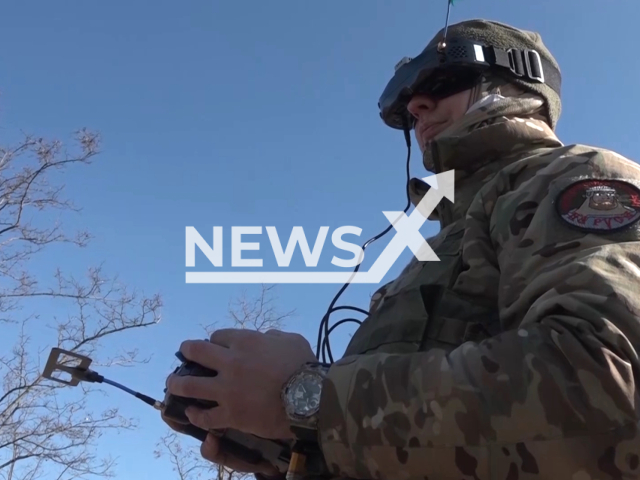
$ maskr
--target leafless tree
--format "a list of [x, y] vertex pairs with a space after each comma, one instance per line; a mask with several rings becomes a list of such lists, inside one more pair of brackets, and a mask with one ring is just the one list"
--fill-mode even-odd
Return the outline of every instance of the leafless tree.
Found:
[[204, 478], [218, 477], [217, 466], [203, 460], [199, 453], [199, 450], [190, 443], [187, 447], [182, 440], [175, 432], [171, 431], [163, 436], [158, 443], [154, 454], [156, 458], [167, 457], [172, 465], [175, 475], [178, 480], [198, 480]]
[[[79, 279], [58, 269], [49, 281], [42, 276], [38, 260], [46, 254], [48, 259], [70, 254], [64, 248], [84, 247], [91, 238], [85, 231], [69, 236], [55, 218], [55, 212], [76, 211], [76, 207], [62, 197], [61, 175], [70, 167], [77, 164], [90, 164], [98, 152], [99, 136], [86, 130], [77, 131], [75, 152], [70, 151], [59, 141], [49, 141], [27, 135], [14, 147], [0, 147], [0, 344], [0, 377], [3, 383], [0, 389], [0, 478], [4, 480], [31, 480], [45, 476], [60, 480], [111, 476], [113, 463], [112, 459], [97, 454], [96, 443], [104, 432], [134, 427], [133, 421], [121, 416], [116, 408], [100, 411], [90, 409], [93, 388], [82, 385], [74, 389], [42, 377], [43, 363], [53, 345], [92, 357], [95, 365], [127, 365], [143, 361], [135, 350], [118, 352], [111, 356], [105, 356], [101, 347], [104, 342], [121, 339], [128, 331], [153, 325], [160, 320], [161, 297], [155, 295], [147, 297], [126, 287], [103, 273], [103, 266], [91, 268], [85, 278]], [[42, 313], [51, 311], [52, 307], [64, 312], [65, 318], [47, 317], [48, 323], [41, 319]], [[108, 350], [115, 351], [113, 343]]]
[[[228, 312], [228, 321], [225, 325], [215, 324], [202, 326], [208, 336], [216, 329], [230, 326], [234, 328], [255, 330], [264, 332], [273, 329], [283, 329], [286, 320], [295, 314], [294, 310], [282, 312], [276, 306], [277, 302], [273, 292], [274, 286], [261, 285], [258, 293], [254, 296], [249, 296], [244, 292], [230, 302]], [[253, 476], [240, 473], [202, 459], [199, 445], [195, 442], [191, 441], [186, 445], [181, 435], [170, 430], [158, 443], [155, 453], [156, 458], [168, 457], [173, 466], [177, 480], [198, 480], [202, 478], [220, 480], [240, 480]]]

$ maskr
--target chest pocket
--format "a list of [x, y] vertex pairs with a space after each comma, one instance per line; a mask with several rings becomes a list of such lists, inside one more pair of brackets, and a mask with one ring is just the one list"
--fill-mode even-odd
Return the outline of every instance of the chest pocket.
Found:
[[470, 299], [457, 293], [450, 287], [446, 287], [436, 294], [436, 301], [432, 304], [430, 312], [430, 320], [426, 328], [420, 350], [428, 350], [432, 348], [439, 348], [450, 351], [468, 341], [478, 342], [496, 335], [501, 332], [501, 327], [498, 308], [491, 302], [484, 302], [480, 299]]
[[423, 341], [420, 346], [420, 350], [428, 350], [432, 348], [441, 348], [449, 351], [468, 341], [478, 342], [496, 335], [501, 331], [499, 311], [497, 304], [497, 295], [492, 295], [492, 289], [490, 284], [483, 295], [471, 297], [460, 292], [455, 286], [463, 267], [461, 248], [455, 255], [456, 263], [447, 282], [434, 284], [430, 282], [428, 275], [420, 279], [422, 296], [429, 320], [424, 331]]
[[[356, 332], [345, 352], [345, 356], [375, 352], [394, 353], [410, 353], [418, 351], [424, 344], [425, 337], [429, 334], [430, 312], [436, 305], [429, 300], [441, 297], [452, 278], [456, 278], [461, 262], [461, 247], [464, 230], [464, 222], [460, 221], [438, 235], [429, 243], [440, 260], [435, 262], [419, 262], [414, 257], [398, 278], [381, 288], [374, 296], [372, 303], [374, 307], [367, 318]], [[437, 334], [437, 329], [433, 329], [432, 334]], [[376, 301], [376, 296], [382, 297]], [[442, 302], [437, 303], [442, 306]]]

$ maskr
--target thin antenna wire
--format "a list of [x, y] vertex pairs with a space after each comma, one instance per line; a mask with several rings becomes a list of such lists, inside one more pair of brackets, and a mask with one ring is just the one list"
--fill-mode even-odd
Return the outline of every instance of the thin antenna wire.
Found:
[[99, 383], [105, 383], [111, 385], [132, 395], [158, 410], [162, 410], [163, 406], [162, 402], [156, 400], [148, 396], [135, 391], [119, 383], [100, 376], [103, 380], [99, 380]]
[[453, 0], [447, 0], [447, 10], [444, 30], [443, 37], [441, 41], [439, 42], [438, 46], [438, 50], [441, 51], [446, 47], [446, 38], [448, 30], [450, 13], [451, 5], [453, 4]]
[[448, 0], [447, 5], [447, 11], [445, 23], [444, 36], [443, 40], [446, 40], [446, 36], [447, 34], [449, 21], [450, 13], [450, 9], [453, 2], [453, 0]]
[[114, 381], [104, 378], [102, 383], [105, 383], [116, 387], [134, 396], [138, 393]]

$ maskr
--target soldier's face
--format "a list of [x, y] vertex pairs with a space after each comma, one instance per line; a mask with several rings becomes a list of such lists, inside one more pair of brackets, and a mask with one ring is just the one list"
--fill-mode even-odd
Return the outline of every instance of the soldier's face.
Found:
[[415, 136], [420, 148], [423, 152], [428, 144], [436, 135], [440, 133], [453, 123], [465, 115], [469, 105], [471, 90], [466, 90], [443, 99], [434, 99], [424, 94], [415, 95], [408, 104], [408, 109], [410, 113], [416, 120], [415, 129]]

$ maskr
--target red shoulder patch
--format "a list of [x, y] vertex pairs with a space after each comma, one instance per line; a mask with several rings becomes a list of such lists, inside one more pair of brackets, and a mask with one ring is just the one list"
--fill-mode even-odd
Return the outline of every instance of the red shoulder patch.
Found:
[[565, 222], [584, 231], [603, 233], [615, 232], [629, 227], [640, 220], [640, 188], [626, 181], [609, 179], [587, 179], [575, 182], [561, 191], [556, 200], [556, 211]]

